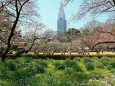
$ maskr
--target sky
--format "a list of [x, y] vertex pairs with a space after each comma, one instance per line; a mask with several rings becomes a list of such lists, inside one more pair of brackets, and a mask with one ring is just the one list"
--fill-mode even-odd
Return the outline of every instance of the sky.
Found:
[[[57, 24], [58, 14], [60, 6], [60, 4], [62, 0], [39, 0], [38, 3], [39, 8], [39, 12], [41, 16], [41, 21], [50, 29], [54, 31], [58, 30], [57, 29]], [[72, 15], [73, 15], [78, 12], [79, 9], [82, 2], [82, 0], [73, 0], [73, 2], [70, 2], [64, 9], [66, 17], [67, 22], [69, 22], [70, 18], [71, 20]], [[92, 19], [91, 17], [85, 17], [80, 20], [75, 22], [69, 23], [67, 23], [67, 28], [75, 28], [79, 29], [85, 25], [88, 21]], [[101, 14], [98, 18], [97, 16], [97, 20], [101, 22], [105, 22], [108, 18], [108, 16], [104, 14], [102, 16]]]

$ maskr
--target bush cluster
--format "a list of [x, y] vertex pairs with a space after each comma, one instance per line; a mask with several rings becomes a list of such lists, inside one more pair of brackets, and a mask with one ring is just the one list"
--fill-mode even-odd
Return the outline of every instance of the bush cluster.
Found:
[[94, 70], [94, 64], [90, 62], [89, 62], [85, 64], [86, 69], [89, 70]]
[[[95, 86], [99, 85], [101, 86], [103, 84], [99, 84], [98, 81], [96, 80], [100, 80], [104, 81], [105, 80], [109, 80], [105, 82], [111, 82], [112, 84], [112, 86], [114, 86], [115, 84], [113, 84], [114, 80], [114, 75], [111, 75], [115, 73], [115, 59], [113, 58], [104, 57], [100, 58], [86, 58], [88, 57], [83, 58], [79, 58], [62, 60], [44, 59], [35, 59], [28, 57], [22, 57], [24, 58], [11, 59], [7, 59], [5, 63], [0, 63], [0, 86]], [[99, 81], [101, 83], [102, 83], [103, 82]], [[98, 85], [95, 85], [96, 84]]]
[[64, 70], [65, 68], [65, 64], [60, 62], [53, 62], [53, 64], [55, 67], [55, 69], [60, 70]]
[[82, 72], [82, 69], [79, 65], [75, 60], [71, 60], [67, 59], [66, 61], [65, 59], [65, 66], [70, 68], [74, 68], [72, 69], [78, 72]]

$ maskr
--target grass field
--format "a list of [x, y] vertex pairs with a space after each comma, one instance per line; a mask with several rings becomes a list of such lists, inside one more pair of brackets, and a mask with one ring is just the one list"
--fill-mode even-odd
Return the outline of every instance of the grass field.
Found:
[[43, 59], [34, 59], [30, 57], [23, 57], [15, 59], [7, 59], [5, 63], [0, 63], [0, 86], [115, 86], [115, 58], [112, 58], [106, 57], [105, 56], [101, 58], [100, 59], [95, 57], [96, 58], [90, 58], [86, 57], [82, 58], [77, 57], [72, 60], [68, 59], [64, 60]]

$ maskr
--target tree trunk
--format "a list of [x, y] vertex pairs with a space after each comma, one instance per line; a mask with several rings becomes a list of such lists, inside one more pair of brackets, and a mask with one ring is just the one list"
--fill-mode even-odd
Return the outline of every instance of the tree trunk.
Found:
[[106, 41], [104, 42], [99, 42], [94, 45], [93, 45], [92, 49], [95, 49], [95, 46], [102, 44], [106, 44], [111, 43], [111, 44], [115, 43], [115, 41]]
[[[25, 0], [21, 5], [21, 1], [20, 3], [21, 0], [15, 0], [15, 4], [14, 7], [15, 5], [16, 18], [12, 27], [11, 30], [10, 34], [8, 38], [7, 46], [5, 51], [3, 52], [1, 61], [4, 62], [7, 57], [7, 53], [8, 53], [11, 47], [11, 40], [14, 35], [14, 32], [16, 28], [17, 24], [19, 20], [20, 14], [23, 7], [29, 0]], [[17, 5], [20, 4], [20, 7]]]
[[18, 13], [15, 21], [11, 30], [11, 32], [8, 38], [7, 47], [2, 56], [2, 57], [1, 61], [4, 62], [7, 57], [7, 53], [9, 52], [11, 45], [10, 43], [12, 38], [14, 34], [14, 31], [18, 22], [20, 13], [19, 14]]
[[115, 4], [115, 0], [113, 0], [114, 6]]
[[18, 52], [15, 54], [15, 58], [19, 56], [24, 53], [28, 53], [32, 48], [36, 40], [36, 39], [35, 37], [31, 45], [27, 50], [23, 50]]

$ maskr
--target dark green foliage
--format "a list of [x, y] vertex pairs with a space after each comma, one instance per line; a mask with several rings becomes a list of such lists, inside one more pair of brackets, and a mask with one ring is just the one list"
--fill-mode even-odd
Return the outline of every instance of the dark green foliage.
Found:
[[73, 69], [71, 68], [66, 68], [65, 70], [65, 74], [66, 76], [70, 76], [73, 72]]
[[110, 64], [111, 68], [115, 68], [115, 61], [112, 61]]
[[39, 63], [43, 68], [47, 68], [47, 63], [45, 61], [41, 60], [42, 61], [38, 61], [38, 65]]
[[38, 73], [45, 73], [45, 69], [46, 67], [39, 63], [33, 62], [27, 65], [29, 66], [26, 67], [29, 72], [30, 70], [31, 75], [34, 75]]
[[48, 85], [53, 85], [54, 81], [54, 76], [50, 73], [48, 73], [45, 79], [45, 81], [46, 81]]
[[[114, 58], [110, 59], [111, 58], [104, 58], [104, 57], [100, 59], [98, 58], [77, 58], [72, 60], [70, 59], [62, 60], [44, 59], [34, 59], [30, 57], [24, 57], [22, 58], [18, 58], [14, 60], [12, 59], [7, 59], [5, 63], [0, 63], [0, 85], [3, 86], [86, 86], [90, 79], [91, 80], [105, 80], [106, 75], [109, 76], [110, 76], [115, 73], [115, 63]], [[109, 61], [108, 65], [104, 66], [102, 63], [103, 62], [107, 61], [105, 60], [109, 60]], [[108, 80], [113, 80], [111, 79], [110, 79]], [[91, 70], [93, 71], [88, 71]]]
[[44, 67], [41, 66], [43, 65], [37, 65], [35, 68], [36, 73], [45, 73], [45, 71]]
[[82, 72], [83, 71], [81, 67], [80, 67], [78, 63], [75, 63], [77, 64], [73, 66], [74, 70], [78, 72]]
[[74, 57], [74, 60], [80, 62], [81, 60], [81, 58], [80, 57], [76, 57], [75, 59]]
[[65, 65], [68, 67], [72, 67], [76, 65], [76, 61], [74, 60], [67, 59], [66, 61], [65, 59]]
[[83, 59], [84, 63], [93, 62], [91, 58], [86, 57], [84, 58]]
[[45, 61], [41, 60], [35, 60], [35, 61], [29, 64], [29, 67], [34, 74], [39, 73], [45, 73], [45, 68], [47, 68], [47, 63]]
[[100, 63], [99, 65], [98, 63], [96, 67], [102, 69], [104, 69], [104, 65]]
[[5, 79], [9, 76], [7, 76], [8, 71], [7, 67], [3, 64], [0, 64], [0, 79]]
[[[35, 55], [37, 54], [31, 55], [33, 54], [22, 54], [19, 58], [23, 57], [21, 58], [25, 57], [26, 58], [30, 57], [28, 58], [33, 58], [37, 59], [35, 58], [42, 59], [47, 59], [48, 57], [48, 59], [61, 60], [70, 59], [70, 55], [59, 55], [55, 54], [53, 55], [41, 54]], [[96, 58], [104, 56], [102, 55], [101, 54], [97, 56], [95, 55], [95, 57], [94, 56], [94, 55], [89, 55], [91, 54], [87, 55], [84, 57], [84, 55], [71, 55], [71, 59], [73, 60], [74, 58], [78, 58], [79, 59], [80, 58], [82, 60], [81, 58], [85, 59], [83, 58], [89, 58], [91, 60], [93, 59], [91, 58]], [[16, 58], [15, 55], [13, 55], [9, 54], [8, 57], [12, 58]], [[108, 57], [114, 57], [114, 55], [108, 55]], [[0, 55], [1, 57], [1, 53]]]
[[101, 63], [105, 66], [109, 65], [110, 61], [110, 58], [108, 57], [102, 57], [101, 59]]
[[15, 60], [8, 59], [10, 60], [6, 61], [5, 66], [9, 69], [7, 70], [14, 71], [16, 70], [16, 67]]
[[107, 69], [110, 70], [112, 69], [112, 66], [111, 65], [107, 65]]
[[13, 85], [16, 86], [38, 86], [38, 84], [36, 83], [40, 82], [33, 77], [24, 77], [19, 79], [15, 80], [17, 79], [12, 80]]
[[7, 81], [1, 80], [0, 78], [0, 86], [11, 86], [11, 84]]
[[78, 63], [77, 64], [75, 60], [71, 60], [67, 59], [66, 61], [65, 59], [65, 66], [68, 67], [72, 68], [76, 71], [79, 72], [83, 71], [82, 70]]
[[86, 69], [89, 70], [94, 70], [94, 64], [90, 62], [89, 62], [85, 64]]
[[61, 86], [71, 86], [71, 84], [65, 81], [60, 81], [62, 82], [58, 85]]
[[71, 33], [73, 35], [80, 36], [80, 31], [74, 28], [69, 28], [68, 31], [66, 31], [64, 35], [66, 39], [66, 42], [70, 42], [71, 40]]
[[14, 74], [14, 78], [16, 79], [20, 79], [25, 78], [31, 76], [31, 72], [33, 71], [30, 72], [28, 68], [19, 68], [21, 69], [17, 69]]
[[64, 70], [65, 68], [65, 64], [60, 62], [54, 62], [53, 64], [55, 67], [55, 69], [60, 70]]
[[86, 82], [89, 78], [89, 77], [86, 73], [82, 72], [78, 72], [76, 76], [76, 80], [79, 82], [84, 82], [82, 81]]

